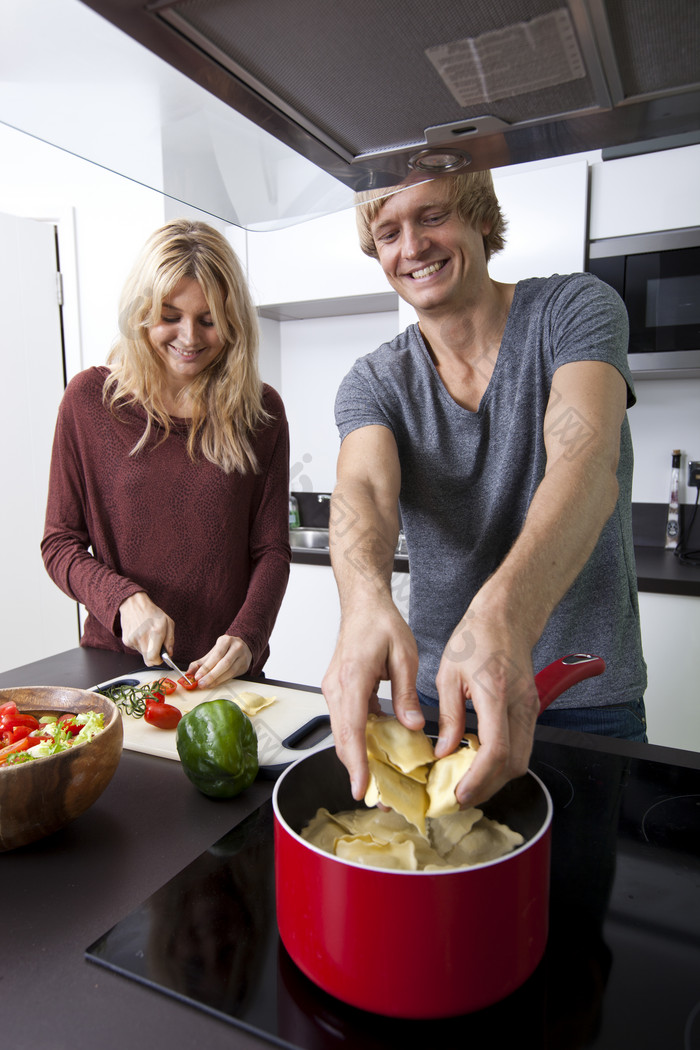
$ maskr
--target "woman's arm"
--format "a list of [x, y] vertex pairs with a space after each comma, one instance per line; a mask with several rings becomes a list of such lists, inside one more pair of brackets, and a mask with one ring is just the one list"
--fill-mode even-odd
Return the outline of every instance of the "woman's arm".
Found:
[[219, 637], [210, 651], [189, 666], [202, 686], [209, 686], [244, 674], [259, 663], [265, 652], [287, 587], [291, 557], [289, 538], [289, 439], [287, 422], [283, 416], [279, 424], [277, 437], [266, 467], [261, 492], [248, 538], [248, 550], [241, 556], [241, 572], [250, 572], [245, 600], [225, 634]]

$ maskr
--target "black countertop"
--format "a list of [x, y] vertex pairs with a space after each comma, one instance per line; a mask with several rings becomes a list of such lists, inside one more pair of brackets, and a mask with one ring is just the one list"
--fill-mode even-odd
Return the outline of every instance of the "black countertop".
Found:
[[[227, 1017], [227, 1010], [203, 1009], [85, 959], [87, 949], [113, 929], [127, 928], [141, 907], [204, 866], [206, 878], [230, 863], [231, 830], [264, 826], [272, 784], [261, 779], [239, 798], [216, 802], [197, 793], [175, 761], [125, 751], [113, 780], [91, 810], [51, 837], [0, 856], [0, 883], [3, 903], [0, 972], [3, 1002], [0, 1044], [14, 1050], [116, 1050], [166, 1047], [170, 1050], [252, 1048], [271, 1044], [314, 1050], [389, 1047], [417, 1030], [350, 1010], [322, 995], [298, 973], [272, 936], [271, 1031], [263, 1038]], [[544, 961], [526, 985], [503, 1003], [455, 1025], [423, 1026], [428, 1045], [463, 1046], [465, 1032], [485, 1043], [497, 1030], [509, 1046], [527, 1032], [538, 1047], [559, 1048], [699, 1050], [700, 1046], [700, 859], [700, 758], [698, 754], [541, 728], [537, 731], [532, 767], [548, 785], [554, 801], [551, 941]], [[132, 658], [94, 650], [77, 649], [0, 675], [0, 688], [24, 684], [90, 686], [134, 670]], [[267, 925], [275, 934], [268, 894]], [[420, 967], [417, 963], [416, 988], [420, 995]]]
[[[639, 591], [675, 595], [700, 596], [700, 564], [692, 565], [681, 562], [672, 551], [668, 551], [662, 546], [665, 529], [667, 509], [665, 504], [635, 503], [632, 507], [636, 565]], [[700, 544], [700, 518], [691, 530], [691, 523], [695, 522], [695, 506], [684, 504], [681, 509], [681, 520], [686, 542], [686, 549], [696, 549]], [[309, 516], [308, 525], [327, 527], [327, 503], [320, 508], [315, 506], [316, 494], [294, 493], [303, 504], [303, 511]], [[330, 566], [330, 557], [327, 551], [316, 550], [292, 549], [292, 562], [300, 564]], [[410, 572], [408, 557], [400, 556], [394, 560], [394, 572]]]
[[[634, 546], [639, 592], [659, 593], [675, 595], [700, 596], [700, 566], [687, 565], [680, 562], [672, 552], [659, 547], [647, 546]], [[292, 562], [300, 564], [330, 566], [330, 557], [328, 552], [297, 549], [292, 549]], [[409, 565], [407, 557], [395, 557], [394, 564], [394, 572], [410, 572]]]

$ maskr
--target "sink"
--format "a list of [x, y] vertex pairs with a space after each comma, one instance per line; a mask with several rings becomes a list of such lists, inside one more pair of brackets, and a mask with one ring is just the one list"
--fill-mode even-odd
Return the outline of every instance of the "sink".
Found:
[[[290, 545], [293, 549], [314, 550], [324, 552], [329, 552], [329, 529], [320, 527], [300, 527], [289, 530]], [[405, 540], [401, 532], [394, 557], [401, 559], [407, 559], [407, 552]]]
[[299, 549], [329, 551], [329, 530], [322, 528], [301, 527], [290, 530], [289, 534], [291, 547]]

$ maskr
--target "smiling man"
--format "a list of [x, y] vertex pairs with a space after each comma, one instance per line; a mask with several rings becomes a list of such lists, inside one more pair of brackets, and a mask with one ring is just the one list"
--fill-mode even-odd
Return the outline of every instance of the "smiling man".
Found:
[[[609, 287], [587, 274], [531, 279], [514, 285], [495, 282], [487, 272], [490, 256], [503, 248], [505, 226], [489, 171], [430, 179], [412, 177], [389, 196], [371, 192], [359, 199], [357, 218], [362, 250], [378, 260], [390, 284], [416, 311], [419, 322], [354, 365], [337, 394], [336, 419], [342, 441], [331, 515], [331, 554], [343, 613], [336, 650], [323, 682], [338, 753], [349, 771], [356, 799], [364, 796], [368, 776], [364, 732], [368, 710], [378, 710], [378, 682], [390, 680], [395, 714], [410, 729], [424, 725], [419, 703], [439, 705], [438, 757], [455, 749], [464, 731], [466, 706], [476, 710], [481, 749], [456, 793], [461, 805], [477, 805], [527, 768], [539, 706], [533, 671], [571, 652], [594, 652], [605, 659], [608, 671], [567, 691], [540, 720], [562, 727], [644, 740], [646, 672], [641, 647], [631, 524], [632, 445], [625, 410], [635, 401], [627, 359], [627, 320], [623, 304]], [[400, 508], [411, 569], [410, 628], [391, 599], [391, 577]]]

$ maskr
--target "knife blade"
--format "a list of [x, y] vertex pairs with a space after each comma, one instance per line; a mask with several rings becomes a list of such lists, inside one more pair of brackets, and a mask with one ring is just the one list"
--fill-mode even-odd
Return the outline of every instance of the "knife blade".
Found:
[[174, 662], [165, 649], [161, 650], [161, 657], [164, 663], [172, 669], [179, 677], [189, 678], [190, 676], [186, 675]]

